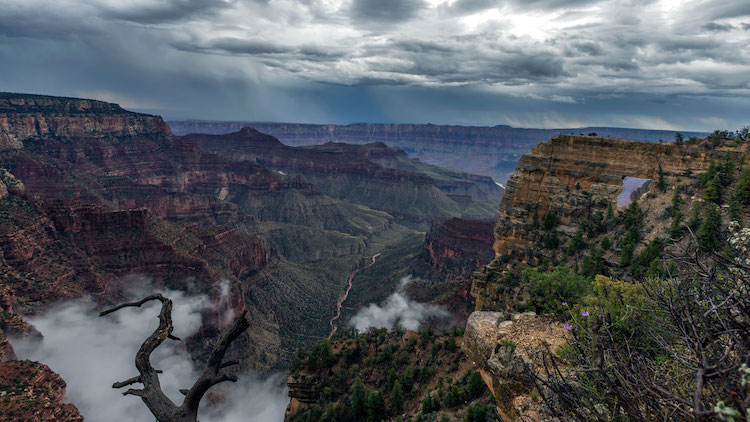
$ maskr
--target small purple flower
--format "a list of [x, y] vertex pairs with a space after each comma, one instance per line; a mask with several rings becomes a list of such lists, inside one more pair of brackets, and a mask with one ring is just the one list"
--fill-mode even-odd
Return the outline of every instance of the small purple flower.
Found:
[[562, 306], [566, 306], [569, 304], [565, 301], [563, 301], [562, 304]]
[[589, 311], [585, 311], [581, 313], [581, 316], [586, 317], [588, 317], [590, 315]]
[[565, 323], [563, 328], [565, 331], [569, 331], [572, 330], [573, 326], [570, 324]]

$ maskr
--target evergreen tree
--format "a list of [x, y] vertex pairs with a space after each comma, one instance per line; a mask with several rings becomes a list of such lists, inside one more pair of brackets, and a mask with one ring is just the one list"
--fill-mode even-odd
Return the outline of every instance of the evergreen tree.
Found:
[[665, 181], [664, 172], [662, 168], [661, 163], [659, 163], [658, 168], [658, 176], [657, 189], [662, 192], [666, 192], [666, 190], [667, 186]]
[[469, 393], [472, 398], [477, 398], [485, 391], [486, 385], [483, 380], [479, 372], [474, 371], [470, 377], [469, 382]]
[[366, 394], [364, 385], [358, 376], [353, 385], [352, 392], [352, 410], [355, 416], [360, 417], [365, 415], [366, 407]]
[[461, 403], [462, 399], [460, 391], [458, 386], [457, 385], [453, 385], [450, 390], [448, 395], [448, 399], [447, 401], [449, 406], [453, 407], [458, 405]]
[[621, 242], [621, 248], [620, 265], [624, 267], [630, 265], [632, 262], [635, 248], [641, 239], [641, 235], [640, 231], [642, 224], [644, 215], [642, 210], [640, 208], [637, 201], [632, 201], [626, 210], [623, 214], [623, 222], [627, 230], [626, 234]]
[[425, 414], [430, 413], [438, 409], [438, 408], [437, 404], [435, 400], [432, 396], [430, 391], [428, 391], [428, 392], [424, 399], [423, 398], [422, 407], [422, 412]]
[[396, 380], [391, 391], [391, 404], [393, 409], [396, 414], [400, 414], [403, 412], [404, 400], [404, 396], [402, 388], [400, 382]]
[[609, 201], [607, 211], [606, 218], [608, 223], [610, 224], [615, 221], [614, 209], [611, 201]]
[[700, 226], [697, 233], [698, 243], [703, 247], [715, 250], [719, 245], [721, 237], [721, 215], [717, 206], [711, 204], [704, 210], [704, 221]]
[[750, 205], [750, 165], [743, 170], [737, 183], [734, 192], [734, 196], [739, 204], [746, 206]]
[[389, 390], [392, 389], [395, 383], [398, 379], [398, 376], [394, 368], [390, 368], [387, 384]]
[[382, 421], [385, 417], [385, 404], [383, 396], [379, 391], [373, 391], [368, 395], [367, 402], [367, 418], [368, 422], [378, 422]]
[[543, 226], [544, 230], [549, 232], [556, 228], [559, 224], [559, 220], [556, 214], [555, 213], [550, 211], [546, 214], [544, 219]]
[[678, 132], [676, 133], [675, 134], [675, 144], [679, 146], [683, 145], [684, 137], [684, 136], [682, 133]]
[[672, 205], [670, 210], [670, 214], [672, 218], [672, 223], [670, 229], [670, 237], [674, 239], [679, 239], [682, 235], [682, 228], [681, 224], [683, 216], [683, 214], [680, 208], [682, 204], [681, 193], [681, 187], [677, 186], [674, 193], [672, 200]]

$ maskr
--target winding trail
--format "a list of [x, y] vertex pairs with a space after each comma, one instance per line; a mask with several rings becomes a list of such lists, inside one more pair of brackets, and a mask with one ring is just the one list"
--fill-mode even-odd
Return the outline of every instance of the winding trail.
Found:
[[381, 254], [377, 253], [378, 254], [373, 255], [370, 263], [366, 266], [355, 269], [350, 275], [348, 282], [348, 286], [343, 296], [339, 300], [337, 304], [337, 315], [330, 320], [331, 331], [328, 337], [329, 339], [336, 333], [338, 328], [335, 324], [335, 322], [341, 315], [343, 304], [348, 297], [349, 294], [352, 287], [353, 279], [359, 272], [373, 265]]

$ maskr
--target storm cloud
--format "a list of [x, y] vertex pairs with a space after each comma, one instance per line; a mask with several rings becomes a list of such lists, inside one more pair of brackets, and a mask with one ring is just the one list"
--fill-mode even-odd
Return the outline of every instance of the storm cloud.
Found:
[[750, 7], [745, 2], [654, 0], [532, 0], [139, 0], [125, 3], [113, 0], [6, 0], [0, 19], [0, 73], [2, 90], [91, 97], [120, 102], [132, 109], [160, 114], [168, 118], [188, 118], [349, 123], [358, 121], [469, 124], [523, 124], [536, 127], [606, 125], [712, 130], [719, 121], [729, 130], [748, 124], [747, 111], [750, 106], [750, 23]]

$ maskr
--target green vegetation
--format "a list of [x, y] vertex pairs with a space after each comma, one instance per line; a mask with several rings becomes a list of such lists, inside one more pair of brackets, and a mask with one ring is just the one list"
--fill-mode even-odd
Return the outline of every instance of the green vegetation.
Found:
[[[304, 407], [291, 417], [291, 421], [326, 421], [439, 420], [446, 418], [452, 420], [497, 421], [496, 413], [486, 411], [494, 408], [494, 401], [479, 373], [456, 346], [464, 333], [458, 328], [439, 334], [425, 328], [418, 333], [406, 333], [399, 329], [389, 332], [383, 329], [371, 329], [364, 333], [348, 330], [338, 333], [332, 340], [319, 343], [308, 352], [300, 352], [292, 366], [291, 376], [310, 378], [319, 400]], [[329, 356], [329, 345], [332, 351]]]
[[636, 199], [629, 204], [622, 217], [623, 224], [627, 231], [624, 237], [620, 242], [621, 255], [620, 256], [620, 265], [624, 267], [628, 266], [632, 263], [635, 249], [641, 239], [641, 230], [643, 222], [644, 214], [640, 208]]
[[661, 163], [659, 163], [658, 168], [658, 173], [657, 186], [656, 184], [657, 189], [661, 192], [666, 192], [667, 188], [664, 172], [662, 168]]
[[567, 267], [561, 266], [552, 271], [548, 272], [534, 268], [530, 268], [523, 271], [523, 281], [528, 288], [530, 298], [528, 309], [540, 313], [564, 314], [567, 310], [563, 303], [573, 304], [577, 303], [591, 291], [591, 278], [573, 273]]

